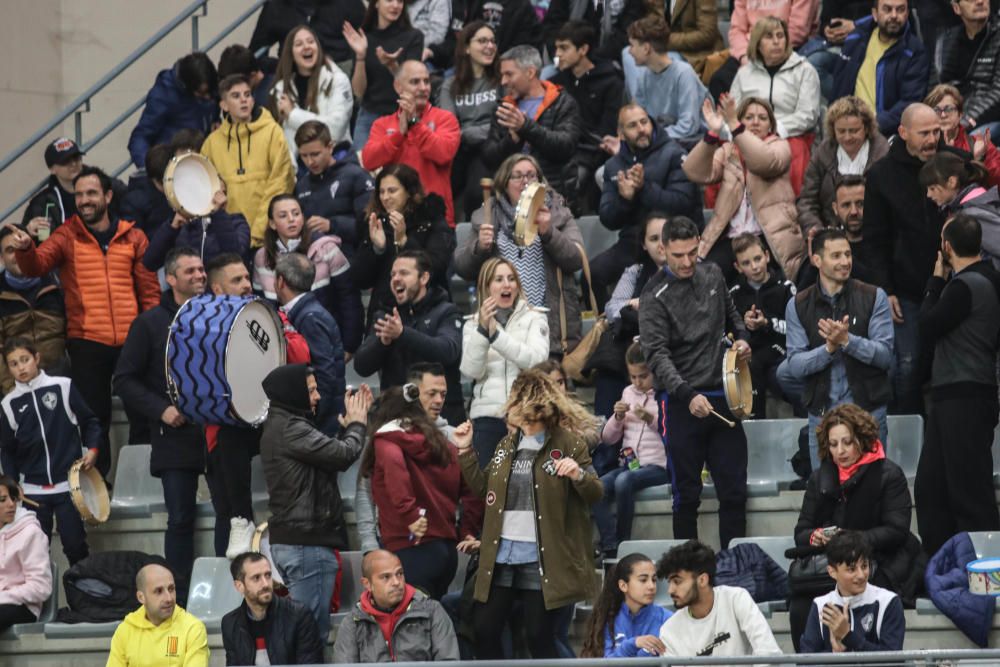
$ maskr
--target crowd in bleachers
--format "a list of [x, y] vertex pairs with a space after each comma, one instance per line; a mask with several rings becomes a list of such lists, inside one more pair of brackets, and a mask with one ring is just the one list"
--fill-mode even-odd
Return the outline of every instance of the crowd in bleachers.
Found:
[[[127, 145], [135, 170], [127, 185], [89, 164], [76, 142], [58, 137], [43, 151], [50, 182], [31, 199], [21, 222], [0, 230], [0, 341], [3, 347], [0, 452], [0, 629], [37, 620], [53, 586], [47, 543], [57, 529], [70, 566], [100, 571], [72, 497], [68, 469], [78, 460], [110, 482], [112, 396], [120, 397], [129, 418], [129, 445], [151, 443], [149, 473], [161, 480], [166, 519], [163, 551], [132, 571], [138, 601], [115, 633], [108, 665], [142, 664], [161, 642], [186, 665], [207, 665], [206, 627], [188, 611], [199, 477], [207, 476], [215, 514], [214, 553], [232, 560], [232, 579], [245, 603], [221, 622], [228, 664], [321, 662], [350, 541], [337, 475], [360, 460], [354, 499], [364, 592], [336, 629], [336, 662], [570, 657], [568, 630], [577, 603], [593, 603], [584, 656], [773, 654], [780, 650], [757, 602], [787, 597], [793, 643], [800, 652], [900, 650], [905, 632], [904, 611], [923, 593], [926, 562], [959, 549], [956, 534], [1000, 529], [990, 450], [998, 420], [997, 355], [1000, 344], [1000, 154], [993, 141], [1000, 119], [1000, 20], [987, 0], [952, 0], [946, 9], [917, 0], [732, 2], [729, 15], [712, 0], [269, 0], [248, 44], [226, 47], [217, 63], [195, 51], [159, 73]], [[203, 294], [261, 298], [281, 320], [288, 361], [262, 382], [270, 407], [262, 424], [201, 423], [172, 401], [165, 355], [169, 328], [186, 301]], [[746, 548], [748, 439], [740, 418], [805, 417], [792, 487], [805, 490], [787, 576], [763, 550]], [[670, 484], [675, 548], [655, 556], [621, 553], [632, 533], [637, 492]], [[195, 216], [178, 204], [170, 171], [191, 153], [207, 158], [219, 176], [209, 213]], [[889, 415], [923, 415], [927, 423], [912, 489], [889, 444]], [[267, 485], [269, 554], [250, 552], [264, 516], [255, 516], [249, 470], [259, 454]], [[698, 510], [708, 478], [719, 500], [719, 554], [698, 540]], [[763, 569], [785, 578], [783, 593], [763, 599], [740, 583]], [[756, 395], [736, 406], [723, 363], [749, 373]], [[477, 563], [462, 594], [451, 591], [461, 553]], [[584, 242], [597, 223], [618, 237], [598, 250]], [[656, 602], [657, 579], [668, 581], [673, 611]], [[348, 374], [377, 378], [378, 388], [348, 386]], [[592, 405], [572, 394], [573, 384], [594, 386]]]

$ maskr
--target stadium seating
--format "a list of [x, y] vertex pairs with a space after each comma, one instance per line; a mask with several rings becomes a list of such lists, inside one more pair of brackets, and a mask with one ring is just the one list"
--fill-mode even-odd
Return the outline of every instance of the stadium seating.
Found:
[[143, 444], [122, 446], [119, 452], [111, 505], [111, 516], [115, 518], [149, 517], [153, 512], [165, 512], [165, 504], [163, 498], [163, 490], [160, 481], [150, 474], [149, 465], [151, 454], [151, 445]]
[[230, 569], [230, 560], [219, 557], [202, 557], [195, 560], [192, 571], [187, 606], [188, 611], [204, 622], [209, 632], [218, 632], [224, 615], [241, 604], [244, 598], [235, 589]]

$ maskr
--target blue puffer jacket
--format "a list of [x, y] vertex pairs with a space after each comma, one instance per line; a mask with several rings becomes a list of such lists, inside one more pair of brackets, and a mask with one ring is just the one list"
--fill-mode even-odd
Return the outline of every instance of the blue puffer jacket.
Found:
[[747, 590], [755, 602], [761, 602], [787, 599], [789, 592], [788, 577], [786, 572], [766, 553], [757, 544], [745, 543], [717, 552], [715, 585], [724, 585], [740, 587]]
[[221, 210], [207, 217], [194, 219], [179, 229], [175, 229], [168, 221], [158, 227], [152, 235], [147, 249], [142, 260], [144, 266], [154, 272], [163, 266], [167, 255], [171, 249], [186, 246], [198, 251], [206, 265], [212, 258], [224, 253], [235, 253], [243, 256], [248, 252], [250, 241], [250, 229], [245, 217], [238, 213], [231, 214]]
[[997, 598], [969, 593], [966, 565], [977, 558], [969, 533], [962, 532], [949, 539], [930, 560], [925, 571], [925, 585], [932, 602], [971, 640], [982, 648], [987, 648]]
[[[896, 133], [903, 110], [911, 103], [921, 101], [926, 94], [930, 62], [925, 47], [912, 29], [912, 22], [908, 22], [901, 37], [888, 49], [879, 61], [876, 68], [876, 113], [880, 131], [887, 137]], [[876, 25], [872, 17], [868, 16], [855, 21], [855, 30], [845, 39], [834, 76], [834, 99], [854, 94], [858, 75], [866, 54], [868, 44]]]
[[661, 625], [674, 613], [655, 604], [651, 604], [642, 608], [633, 616], [626, 604], [622, 604], [614, 622], [614, 637], [611, 636], [610, 628], [606, 627], [604, 632], [605, 638], [605, 646], [604, 653], [605, 657], [654, 657], [650, 653], [638, 648], [635, 641], [637, 637], [649, 635], [659, 637]]
[[154, 84], [147, 94], [144, 110], [129, 139], [128, 148], [133, 164], [139, 169], [144, 169], [146, 154], [151, 146], [170, 142], [174, 134], [182, 129], [199, 130], [207, 136], [212, 130], [212, 124], [219, 119], [218, 101], [199, 99], [186, 89], [179, 78], [176, 63], [173, 68], [164, 70], [159, 73]]

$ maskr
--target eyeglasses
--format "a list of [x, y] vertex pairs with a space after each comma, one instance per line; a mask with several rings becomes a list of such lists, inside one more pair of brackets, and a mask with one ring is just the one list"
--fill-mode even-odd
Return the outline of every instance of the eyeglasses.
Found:
[[953, 105], [949, 105], [945, 106], [937, 106], [933, 107], [934, 112], [940, 116], [945, 116], [953, 114], [957, 112], [958, 108]]
[[496, 45], [496, 39], [487, 37], [483, 37], [479, 38], [476, 38], [470, 41], [483, 46], [488, 45]]
[[537, 173], [533, 172], [524, 173], [518, 172], [513, 172], [510, 177], [510, 181], [515, 182], [519, 182], [523, 181], [532, 182], [537, 181], [538, 177]]

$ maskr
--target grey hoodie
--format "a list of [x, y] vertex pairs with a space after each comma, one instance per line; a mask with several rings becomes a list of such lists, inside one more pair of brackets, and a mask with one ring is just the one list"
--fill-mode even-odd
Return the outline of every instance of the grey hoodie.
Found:
[[438, 106], [454, 114], [457, 118], [461, 127], [461, 140], [463, 146], [478, 146], [486, 140], [491, 123], [502, 96], [499, 85], [490, 81], [485, 77], [474, 80], [470, 90], [465, 93], [457, 95], [453, 92], [455, 77], [450, 77], [442, 84]]

